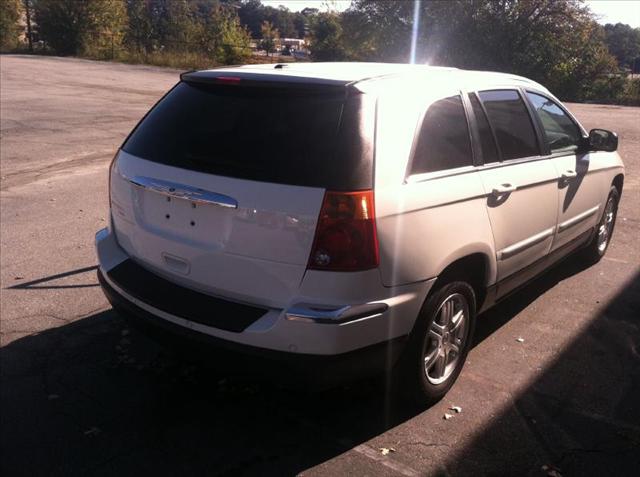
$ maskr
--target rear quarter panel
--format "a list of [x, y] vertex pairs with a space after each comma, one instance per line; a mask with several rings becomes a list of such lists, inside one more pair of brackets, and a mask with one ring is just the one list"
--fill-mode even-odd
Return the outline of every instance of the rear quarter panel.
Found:
[[378, 117], [376, 133], [375, 182], [376, 217], [380, 251], [380, 270], [384, 286], [396, 286], [434, 278], [455, 260], [474, 253], [481, 253], [486, 256], [488, 263], [486, 283], [494, 283], [496, 274], [494, 241], [486, 209], [486, 194], [478, 173], [473, 170], [462, 174], [428, 178], [419, 182], [409, 182], [405, 180], [406, 170], [418, 121], [427, 106], [438, 99], [460, 93], [454, 85], [435, 85], [428, 92], [422, 93], [410, 88], [397, 93], [381, 94], [378, 103]]

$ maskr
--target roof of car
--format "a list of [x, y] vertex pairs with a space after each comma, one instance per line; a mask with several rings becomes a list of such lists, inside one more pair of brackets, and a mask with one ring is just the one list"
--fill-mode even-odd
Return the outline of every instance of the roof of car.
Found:
[[337, 85], [354, 84], [363, 82], [398, 78], [427, 76], [442, 78], [446, 75], [447, 80], [468, 84], [479, 82], [484, 86], [492, 84], [517, 84], [535, 86], [541, 89], [547, 89], [533, 81], [517, 75], [495, 72], [464, 70], [454, 68], [412, 64], [392, 63], [346, 62], [299, 62], [291, 63], [266, 64], [219, 68], [188, 73], [190, 79], [206, 80], [208, 78], [233, 77], [270, 81], [285, 81], [299, 83], [308, 83]]

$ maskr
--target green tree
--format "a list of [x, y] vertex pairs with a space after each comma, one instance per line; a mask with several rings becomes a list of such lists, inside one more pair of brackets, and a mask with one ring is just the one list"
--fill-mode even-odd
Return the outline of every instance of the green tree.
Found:
[[186, 0], [152, 0], [150, 3], [150, 12], [152, 27], [156, 41], [156, 48], [164, 50], [177, 51], [188, 51], [197, 40], [198, 28], [193, 8], [193, 2]]
[[120, 47], [127, 22], [127, 16], [124, 2], [120, 0], [39, 0], [34, 3], [34, 12], [40, 38], [56, 52], [63, 55], [102, 51]]
[[154, 45], [154, 34], [152, 22], [152, 14], [149, 1], [139, 0], [126, 0], [127, 13], [128, 17], [128, 28], [125, 37], [125, 42], [128, 47], [138, 51], [142, 51], [146, 53], [152, 50]]
[[261, 34], [261, 28], [262, 24], [266, 19], [264, 12], [264, 7], [260, 0], [244, 0], [240, 5], [238, 13], [241, 23], [247, 27], [250, 33], [253, 38], [260, 38]]
[[262, 40], [260, 44], [261, 48], [266, 51], [267, 55], [268, 55], [275, 51], [276, 46], [279, 39], [279, 33], [277, 29], [268, 21], [263, 21], [261, 28], [261, 36]]
[[254, 38], [262, 38], [262, 33], [261, 29], [263, 22], [268, 21], [277, 29], [282, 37], [292, 37], [303, 38], [305, 33], [306, 24], [305, 17], [302, 13], [292, 12], [285, 7], [274, 8], [270, 6], [265, 6], [258, 0], [243, 0], [236, 4], [238, 7], [238, 13], [241, 23], [247, 27]]
[[611, 54], [616, 57], [620, 67], [632, 69], [635, 72], [640, 72], [640, 28], [633, 28], [626, 24], [618, 23], [616, 24], [606, 24], [604, 27], [606, 44]]
[[250, 45], [251, 37], [246, 27], [242, 26], [235, 10], [224, 4], [216, 4], [199, 15], [199, 32], [200, 43], [206, 52], [212, 54], [217, 62], [227, 64], [239, 63], [251, 53]]
[[295, 24], [294, 25], [295, 14], [287, 8], [283, 6], [276, 9], [270, 8], [271, 18], [270, 20], [278, 31], [281, 37], [288, 38], [296, 37], [297, 31]]
[[[472, 0], [468, 1], [421, 2], [418, 57], [420, 62], [465, 68], [504, 71], [524, 75], [543, 83], [566, 99], [582, 99], [588, 94], [589, 85], [602, 74], [615, 71], [615, 64], [604, 43], [603, 30], [594, 20], [589, 8], [574, 0]], [[345, 43], [355, 43], [356, 49], [352, 56], [359, 54], [371, 59], [407, 62], [413, 22], [413, 2], [396, 2], [355, 0], [349, 12], [361, 25], [366, 41], [354, 42], [347, 37]], [[361, 54], [357, 48], [358, 43], [365, 45], [367, 50]], [[348, 29], [348, 35], [353, 35], [352, 29]]]
[[343, 32], [340, 17], [337, 13], [331, 12], [325, 13], [319, 13], [313, 16], [310, 25], [310, 51], [312, 59], [316, 61], [342, 61], [348, 58], [344, 42]]
[[19, 42], [19, 36], [22, 31], [22, 29], [18, 22], [20, 18], [21, 9], [20, 0], [0, 0], [0, 48], [14, 48], [18, 46]]

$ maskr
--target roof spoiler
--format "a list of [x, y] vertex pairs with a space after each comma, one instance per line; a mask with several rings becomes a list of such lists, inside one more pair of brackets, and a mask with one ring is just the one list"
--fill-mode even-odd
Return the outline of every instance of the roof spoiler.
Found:
[[318, 78], [295, 76], [283, 74], [268, 74], [252, 72], [208, 70], [206, 71], [190, 71], [180, 74], [181, 81], [188, 83], [227, 86], [242, 86], [296, 90], [307, 92], [345, 94], [349, 88], [349, 82]]

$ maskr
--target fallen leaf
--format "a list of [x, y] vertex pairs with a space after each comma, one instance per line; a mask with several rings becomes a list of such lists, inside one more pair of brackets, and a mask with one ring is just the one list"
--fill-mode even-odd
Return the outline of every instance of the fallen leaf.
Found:
[[393, 448], [387, 448], [383, 447], [379, 449], [382, 455], [387, 455], [391, 452], [395, 452], [396, 450]]
[[545, 472], [548, 477], [562, 477], [562, 476], [559, 469], [552, 465], [543, 465], [541, 469]]
[[101, 433], [101, 429], [98, 429], [100, 428], [94, 426], [84, 432], [84, 435], [89, 436], [96, 435]]
[[452, 406], [448, 409], [457, 413], [461, 413], [462, 412], [462, 408], [458, 406]]
[[524, 342], [524, 338], [519, 337], [519, 338], [516, 339], [516, 341], [521, 343]]
[[445, 413], [443, 417], [444, 420], [448, 420], [454, 417], [452, 414]]

